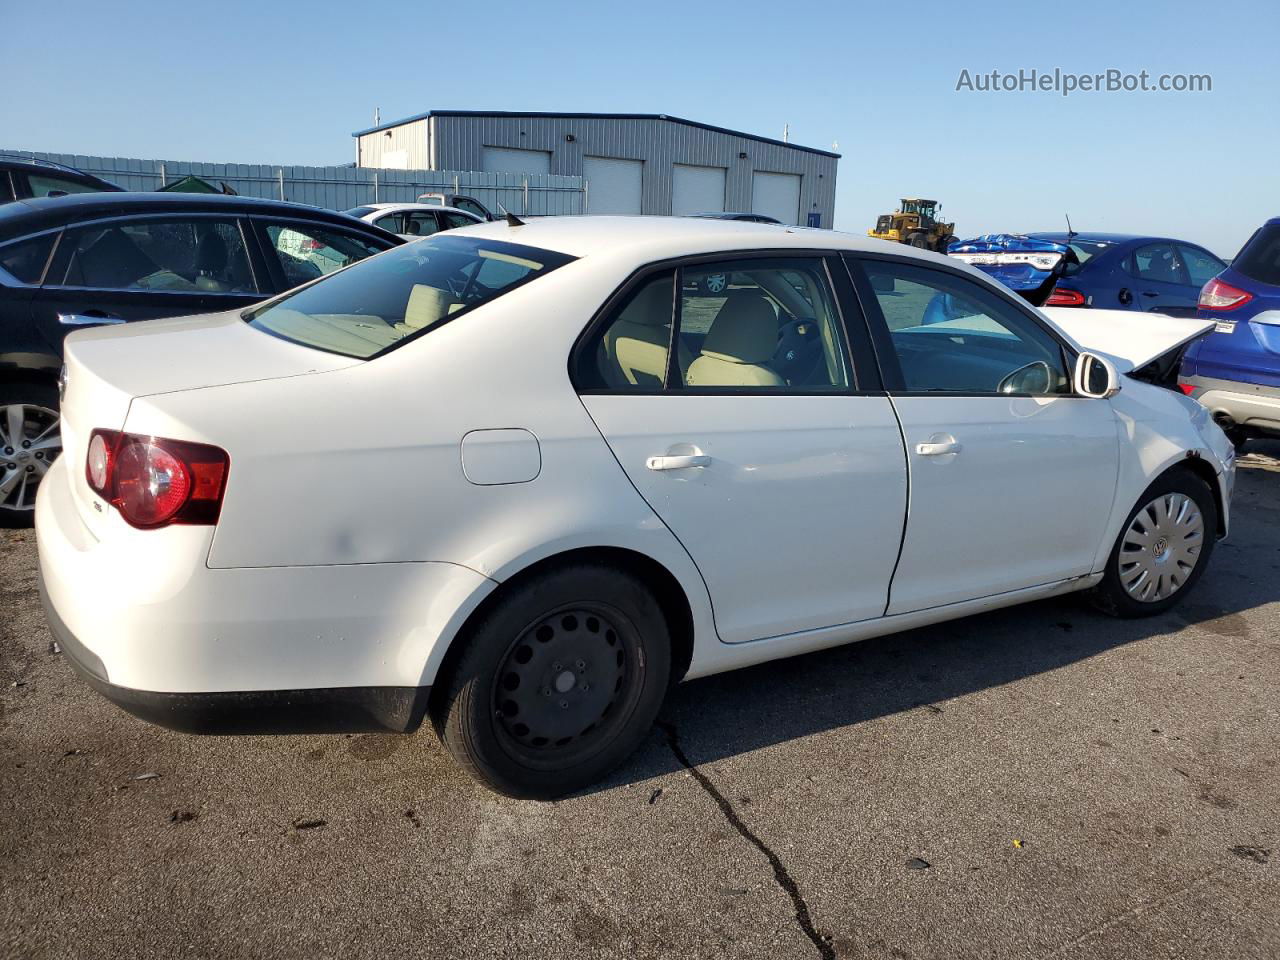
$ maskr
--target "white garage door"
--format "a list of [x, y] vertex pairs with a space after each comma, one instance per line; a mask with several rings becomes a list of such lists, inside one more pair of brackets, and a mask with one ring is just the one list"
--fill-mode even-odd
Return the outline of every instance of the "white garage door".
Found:
[[592, 157], [583, 157], [583, 175], [587, 182], [587, 212], [591, 214], [640, 214], [642, 205], [642, 161]]
[[484, 147], [482, 157], [483, 169], [487, 172], [525, 174], [548, 174], [550, 166], [550, 152], [510, 148]]
[[683, 216], [706, 212], [723, 212], [725, 200], [725, 168], [675, 164], [673, 174], [672, 216]]
[[800, 175], [756, 172], [753, 179], [752, 212], [763, 214], [773, 217], [788, 225], [798, 224], [801, 179]]

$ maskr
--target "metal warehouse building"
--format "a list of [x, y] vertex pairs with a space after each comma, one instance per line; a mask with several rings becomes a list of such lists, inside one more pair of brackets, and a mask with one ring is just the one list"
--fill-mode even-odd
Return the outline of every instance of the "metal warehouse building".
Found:
[[659, 114], [616, 114], [434, 111], [355, 132], [357, 167], [434, 170], [473, 170], [497, 173], [568, 175], [584, 178], [584, 208], [591, 214], [681, 215], [709, 211], [748, 211], [768, 214], [786, 223], [832, 227], [838, 154]]

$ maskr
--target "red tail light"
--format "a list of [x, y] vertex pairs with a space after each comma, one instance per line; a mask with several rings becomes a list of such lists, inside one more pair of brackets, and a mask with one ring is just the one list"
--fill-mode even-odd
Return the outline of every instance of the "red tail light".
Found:
[[1055, 287], [1045, 304], [1047, 306], [1084, 306], [1087, 300], [1082, 292], [1066, 288]]
[[1199, 307], [1206, 310], [1217, 311], [1226, 311], [1235, 309], [1253, 299], [1253, 295], [1245, 291], [1214, 278], [1203, 287], [1199, 297]]
[[229, 455], [220, 448], [208, 445], [96, 429], [91, 435], [86, 463], [86, 477], [90, 487], [119, 510], [122, 517], [134, 527], [152, 528], [173, 524], [212, 525], [218, 519], [229, 467]]

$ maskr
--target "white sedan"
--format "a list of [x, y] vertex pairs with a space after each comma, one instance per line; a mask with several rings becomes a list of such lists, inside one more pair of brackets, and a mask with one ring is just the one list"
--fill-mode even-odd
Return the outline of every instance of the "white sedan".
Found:
[[470, 226], [485, 222], [484, 218], [472, 212], [439, 204], [419, 203], [379, 203], [361, 206], [344, 211], [348, 215], [363, 220], [408, 240], [415, 240], [447, 230]]
[[590, 217], [485, 223], [396, 248], [245, 311], [76, 332], [67, 341], [62, 455], [41, 485], [36, 512], [42, 589], [51, 628], [90, 685], [126, 709], [161, 724], [192, 731], [414, 729], [428, 716], [459, 764], [496, 791], [548, 798], [593, 783], [624, 759], [646, 735], [672, 682], [1077, 590], [1121, 617], [1162, 613], [1191, 590], [1227, 529], [1234, 450], [1204, 409], [1177, 390], [1177, 355], [1206, 325], [1197, 321], [1036, 310], [977, 271], [946, 257], [838, 233], [698, 219]]

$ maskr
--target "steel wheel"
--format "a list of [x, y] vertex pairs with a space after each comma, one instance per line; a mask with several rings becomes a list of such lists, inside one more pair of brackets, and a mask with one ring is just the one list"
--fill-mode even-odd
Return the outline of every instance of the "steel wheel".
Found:
[[526, 761], [550, 760], [552, 754], [591, 750], [593, 740], [609, 737], [609, 720], [619, 700], [626, 699], [629, 668], [628, 648], [634, 649], [633, 628], [623, 613], [606, 605], [581, 603], [549, 613], [528, 627], [515, 642], [495, 675], [492, 696], [493, 712], [507, 741], [506, 747]]
[[1173, 596], [1187, 583], [1198, 562], [1205, 539], [1204, 519], [1196, 502], [1183, 493], [1169, 492], [1157, 497], [1136, 513], [1122, 540], [1118, 554], [1119, 578], [1126, 593], [1138, 602], [1155, 603]]
[[60, 419], [57, 411], [41, 405], [26, 403], [11, 403], [0, 407], [0, 508], [25, 512], [33, 510], [38, 484], [61, 451]]

